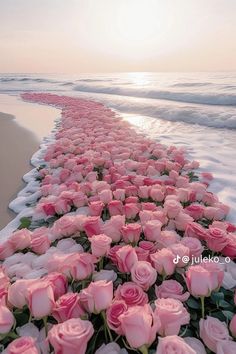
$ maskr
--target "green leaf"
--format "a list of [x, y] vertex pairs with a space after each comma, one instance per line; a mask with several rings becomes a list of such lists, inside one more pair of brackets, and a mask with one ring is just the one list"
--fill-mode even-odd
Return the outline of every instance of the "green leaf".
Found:
[[211, 299], [213, 303], [217, 303], [222, 300], [224, 300], [224, 293], [222, 292], [213, 292], [211, 295]]
[[19, 225], [18, 229], [28, 228], [27, 229], [30, 227], [31, 223], [31, 219], [27, 217], [22, 217], [20, 220], [20, 227]]
[[191, 297], [187, 300], [186, 304], [187, 302], [188, 307], [192, 308], [193, 309], [200, 309], [201, 305], [200, 306], [200, 302], [197, 301], [193, 298]]
[[223, 308], [227, 308], [232, 306], [227, 302], [224, 300], [220, 300], [219, 302], [219, 306]]
[[222, 311], [222, 312], [227, 319], [230, 320], [233, 318], [234, 314], [233, 312], [225, 310]]

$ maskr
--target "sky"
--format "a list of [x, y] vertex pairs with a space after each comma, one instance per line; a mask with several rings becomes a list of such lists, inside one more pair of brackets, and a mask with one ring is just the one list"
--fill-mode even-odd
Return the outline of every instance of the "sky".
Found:
[[236, 70], [236, 0], [0, 0], [0, 72], [43, 73], [76, 73], [146, 71], [225, 71]]

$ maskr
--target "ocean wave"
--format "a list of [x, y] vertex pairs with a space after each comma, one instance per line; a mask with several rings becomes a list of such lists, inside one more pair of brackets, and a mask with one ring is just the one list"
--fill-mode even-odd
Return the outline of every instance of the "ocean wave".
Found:
[[73, 90], [78, 91], [84, 92], [99, 93], [124, 96], [144, 98], [154, 99], [158, 99], [191, 103], [203, 104], [212, 105], [236, 105], [236, 94], [214, 93], [210, 93], [210, 94], [198, 92], [197, 93], [185, 92], [176, 92], [165, 90], [157, 90], [149, 88], [130, 88], [118, 86], [111, 86], [109, 87], [100, 85], [82, 85], [74, 86]]

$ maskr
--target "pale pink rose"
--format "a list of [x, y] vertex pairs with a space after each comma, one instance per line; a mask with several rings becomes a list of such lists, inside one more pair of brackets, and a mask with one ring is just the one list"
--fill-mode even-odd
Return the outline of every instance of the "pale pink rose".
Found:
[[101, 229], [103, 233], [104, 233], [108, 236], [114, 241], [112, 242], [119, 242], [121, 238], [121, 229], [125, 224], [125, 216], [117, 215], [115, 216], [113, 216], [108, 220], [104, 223]]
[[96, 350], [95, 354], [127, 354], [129, 353], [125, 350], [127, 349], [121, 349], [117, 343], [113, 342], [111, 342], [106, 345], [104, 344], [101, 345], [98, 350]]
[[90, 237], [94, 235], [97, 235], [101, 233], [102, 222], [100, 218], [98, 217], [87, 217], [83, 225], [84, 231], [85, 231], [87, 236]]
[[204, 206], [203, 206], [200, 204], [194, 204], [187, 206], [184, 210], [186, 211], [184, 212], [191, 216], [194, 220], [198, 220], [202, 218], [203, 216], [204, 210]]
[[121, 231], [123, 239], [126, 243], [133, 243], [137, 244], [138, 240], [139, 241], [142, 229], [140, 224], [136, 223], [132, 223], [122, 226]]
[[53, 308], [55, 303], [54, 299], [54, 295], [52, 287], [48, 281], [44, 281], [40, 279], [36, 281], [32, 284], [28, 286], [28, 292], [27, 296], [28, 304], [31, 314], [36, 318], [42, 318], [51, 314]]
[[37, 281], [34, 279], [20, 279], [18, 280], [17, 280], [9, 287], [8, 292], [8, 302], [13, 306], [17, 308], [21, 309], [27, 304], [27, 300], [28, 288], [31, 284], [35, 283]]
[[30, 246], [31, 238], [31, 232], [27, 229], [22, 229], [17, 231], [16, 231], [10, 236], [9, 241], [9, 242], [12, 246], [14, 250], [22, 250], [29, 247]]
[[221, 286], [223, 279], [224, 273], [217, 264], [211, 264], [203, 263], [199, 265], [190, 266], [186, 272], [186, 278], [185, 278], [188, 289], [191, 294], [196, 297], [200, 297], [202, 296], [206, 297], [210, 296], [212, 291], [217, 290]]
[[236, 342], [229, 340], [221, 340], [216, 343], [216, 350], [217, 348], [216, 354], [235, 354], [236, 352]]
[[140, 210], [139, 204], [137, 203], [126, 203], [124, 206], [124, 213], [127, 219], [134, 219], [136, 217]]
[[169, 279], [171, 280], [167, 280], [163, 281], [161, 285], [155, 287], [155, 293], [158, 299], [159, 298], [171, 298], [176, 299], [182, 302], [186, 302], [190, 295], [189, 292], [184, 292], [184, 290], [181, 284], [175, 280]]
[[165, 196], [165, 194], [161, 188], [155, 186], [151, 188], [149, 193], [151, 198], [155, 201], [158, 202], [162, 202], [164, 200]]
[[221, 251], [223, 255], [233, 258], [236, 258], [236, 234], [234, 233], [229, 233], [228, 236], [228, 240], [227, 244], [223, 249], [222, 251]]
[[160, 298], [155, 301], [155, 306], [156, 306], [154, 314], [160, 319], [161, 326], [158, 331], [161, 336], [178, 335], [181, 326], [189, 323], [190, 319], [190, 315], [186, 309], [183, 305], [181, 301], [171, 298]]
[[222, 251], [225, 246], [227, 245], [228, 241], [228, 237], [226, 232], [222, 230], [217, 228], [212, 227], [207, 230], [206, 242], [209, 249], [213, 251], [218, 252]]
[[111, 190], [107, 189], [105, 189], [100, 192], [98, 194], [100, 201], [104, 203], [104, 204], [108, 204], [111, 200], [112, 202], [113, 196]]
[[64, 259], [58, 270], [62, 272], [64, 274], [69, 277], [71, 277], [75, 280], [83, 280], [87, 278], [93, 273], [94, 269], [94, 265], [95, 261], [94, 256], [88, 253], [75, 253], [71, 255], [70, 254]]
[[191, 222], [186, 226], [184, 236], [187, 237], [194, 237], [199, 239], [200, 240], [205, 240], [205, 239], [207, 236], [207, 231], [204, 227], [199, 224], [195, 222]]
[[88, 312], [97, 314], [104, 310], [105, 310], [111, 305], [113, 297], [113, 285], [112, 281], [108, 282], [102, 280], [95, 282], [91, 282], [87, 288], [83, 289], [80, 293], [80, 300], [82, 305], [85, 309]]
[[119, 335], [123, 335], [124, 334], [121, 327], [121, 323], [119, 319], [119, 316], [125, 312], [127, 311], [128, 307], [126, 303], [124, 301], [120, 300], [115, 300], [107, 309], [106, 314], [106, 318], [108, 326]]
[[159, 337], [158, 340], [158, 344], [156, 354], [169, 354], [173, 353], [178, 354], [201, 354], [200, 352], [198, 353], [193, 349], [184, 341], [184, 339], [176, 335], [172, 335], [174, 336], [167, 336], [163, 338]]
[[194, 351], [195, 349], [196, 354], [207, 354], [205, 348], [203, 344], [199, 339], [192, 337], [185, 337], [184, 340]]
[[51, 329], [48, 334], [48, 339], [54, 350], [55, 354], [65, 353], [76, 354], [86, 354], [87, 345], [92, 336], [94, 332], [93, 326], [90, 321], [82, 320], [78, 318], [72, 318], [62, 323], [55, 325]]
[[159, 237], [160, 237], [162, 225], [161, 221], [157, 220], [151, 220], [147, 222], [146, 222], [144, 226], [143, 227], [145, 238], [149, 241], [154, 241], [154, 242], [158, 241]]
[[79, 294], [75, 293], [72, 293], [68, 292], [60, 297], [56, 302], [53, 308], [52, 315], [57, 321], [59, 324], [59, 322], [63, 322], [71, 318], [77, 318], [85, 315], [85, 313], [80, 304], [80, 301]]
[[162, 230], [159, 238], [157, 242], [157, 247], [158, 249], [167, 248], [171, 245], [179, 242], [181, 238], [179, 234], [176, 231], [172, 230], [168, 230], [164, 229], [166, 230]]
[[227, 326], [225, 322], [222, 322], [218, 319], [213, 317], [207, 316], [207, 318], [205, 319], [201, 319], [199, 323], [200, 329], [200, 337], [208, 348], [215, 353], [216, 353], [217, 349], [217, 343], [220, 341], [230, 340], [231, 339]]
[[123, 284], [118, 286], [117, 290], [115, 292], [115, 299], [118, 300], [123, 300], [129, 306], [139, 305], [142, 306], [148, 303], [148, 297], [147, 295], [140, 286], [133, 282], [126, 282]]
[[209, 205], [207, 206], [213, 205], [213, 204], [218, 202], [218, 197], [214, 194], [211, 192], [207, 192], [203, 195], [202, 200], [203, 203]]
[[91, 216], [98, 216], [100, 217], [102, 213], [104, 207], [104, 203], [103, 203], [100, 201], [94, 201], [89, 204], [89, 211]]
[[151, 211], [153, 212], [158, 210], [158, 209], [155, 203], [149, 202], [145, 202], [147, 203], [142, 202], [141, 204], [142, 208], [143, 211], [148, 210], [146, 211]]
[[144, 199], [148, 199], [149, 197], [150, 186], [140, 186], [138, 190], [138, 194], [140, 198]]
[[120, 321], [122, 330], [129, 344], [133, 348], [139, 348], [143, 346], [149, 347], [154, 341], [156, 337], [157, 330], [159, 329], [160, 325], [158, 318], [155, 317], [151, 308], [148, 304], [143, 306], [135, 306], [129, 307], [127, 311], [118, 317]]
[[91, 246], [91, 250], [93, 255], [97, 257], [102, 257], [108, 254], [109, 250], [110, 250], [110, 246], [112, 242], [112, 239], [104, 234], [99, 234], [101, 235], [95, 235], [90, 238]]
[[180, 243], [175, 243], [177, 244], [170, 245], [169, 248], [175, 256], [175, 259], [177, 259], [177, 257], [180, 257], [177, 263], [175, 260], [176, 267], [185, 267], [187, 262], [185, 261], [188, 260], [190, 257], [190, 252], [189, 248], [184, 245]]
[[110, 216], [123, 215], [124, 213], [123, 203], [119, 200], [113, 200], [108, 203], [108, 208]]
[[168, 217], [169, 218], [176, 218], [178, 214], [179, 214], [182, 209], [182, 205], [177, 201], [173, 199], [169, 199], [165, 201], [164, 206], [164, 210]]
[[25, 336], [23, 336], [12, 341], [8, 346], [5, 352], [5, 354], [20, 354], [22, 353], [27, 354], [38, 354], [40, 353], [38, 347], [37, 347], [35, 339], [31, 337]]
[[201, 242], [197, 238], [189, 237], [183, 237], [180, 242], [183, 245], [189, 248], [189, 253], [190, 257], [199, 257], [202, 253], [204, 249], [204, 248]]
[[47, 280], [50, 284], [53, 290], [55, 300], [57, 300], [60, 296], [64, 295], [67, 291], [68, 286], [67, 282], [67, 278], [63, 274], [55, 272], [51, 272], [41, 279], [46, 280]]
[[92, 280], [96, 282], [96, 281], [103, 280], [107, 281], [108, 282], [110, 281], [115, 282], [117, 278], [117, 274], [114, 270], [110, 270], [102, 269], [102, 270], [98, 272], [94, 272], [92, 276]]
[[54, 222], [52, 229], [52, 233], [57, 236], [70, 236], [76, 233], [77, 229], [75, 222], [75, 218], [72, 216], [68, 215], [64, 215], [59, 219]]
[[173, 252], [169, 249], [168, 248], [164, 248], [159, 251], [150, 255], [150, 258], [153, 266], [158, 273], [164, 276], [168, 275], [172, 275], [175, 271], [176, 265], [174, 264], [174, 260], [175, 256]]
[[0, 265], [0, 294], [2, 290], [7, 290], [10, 284], [10, 280], [9, 278], [2, 267]]
[[6, 258], [11, 256], [12, 254], [13, 256], [14, 251], [13, 247], [9, 241], [10, 240], [7, 240], [0, 244], [0, 260], [4, 260]]
[[147, 291], [155, 282], [157, 278], [157, 274], [156, 270], [152, 267], [150, 263], [145, 261], [139, 261], [135, 263], [131, 269], [131, 277], [132, 281], [140, 286], [143, 290]]
[[219, 208], [211, 206], [204, 208], [204, 217], [210, 220], [222, 220], [225, 216], [225, 214], [223, 210]]
[[78, 208], [82, 207], [86, 205], [87, 205], [88, 199], [87, 201], [87, 196], [82, 192], [76, 192], [73, 194], [73, 198], [72, 201], [75, 207]]
[[189, 189], [185, 188], [178, 188], [177, 193], [178, 198], [180, 202], [184, 203], [188, 202], [190, 197], [190, 193], [191, 193]]
[[193, 221], [193, 218], [189, 215], [183, 212], [180, 212], [175, 218], [174, 222], [175, 224], [176, 229], [180, 231], [185, 231], [188, 224]]
[[128, 245], [124, 246], [122, 246], [122, 247], [118, 249], [115, 255], [117, 266], [120, 272], [126, 273], [130, 273], [131, 271], [131, 269], [136, 262], [138, 262], [138, 258], [134, 248], [132, 246]]
[[231, 320], [230, 323], [229, 328], [233, 337], [236, 337], [236, 313]]
[[69, 212], [71, 208], [71, 202], [66, 199], [60, 198], [60, 197], [55, 201], [54, 206], [56, 214], [61, 215], [65, 214]]
[[43, 254], [49, 249], [50, 245], [50, 241], [47, 234], [36, 237], [34, 237], [31, 241], [31, 247], [32, 251], [38, 254]]
[[113, 195], [116, 200], [119, 200], [124, 201], [125, 199], [125, 190], [123, 189], [115, 189], [117, 190], [113, 191]]
[[9, 332], [14, 324], [15, 320], [15, 319], [12, 313], [6, 306], [2, 305], [0, 305], [0, 334], [5, 334]]

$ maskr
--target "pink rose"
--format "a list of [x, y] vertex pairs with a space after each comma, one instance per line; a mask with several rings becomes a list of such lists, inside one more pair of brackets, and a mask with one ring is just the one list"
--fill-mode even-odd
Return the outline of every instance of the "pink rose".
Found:
[[14, 250], [9, 240], [6, 241], [0, 244], [0, 260], [4, 260], [6, 258], [11, 256], [12, 254], [13, 256]]
[[39, 354], [39, 350], [36, 344], [36, 342], [34, 338], [26, 336], [23, 336], [12, 341], [8, 346], [6, 350], [6, 354], [22, 354], [20, 353], [29, 354]]
[[119, 316], [126, 312], [128, 308], [127, 304], [124, 301], [120, 300], [116, 300], [109, 306], [106, 312], [106, 318], [108, 326], [119, 335], [123, 335], [124, 334], [121, 327], [121, 323], [119, 319]]
[[55, 272], [51, 272], [41, 279], [46, 280], [50, 283], [50, 284], [53, 290], [55, 300], [56, 300], [67, 292], [67, 288], [68, 286], [66, 277], [63, 274]]
[[135, 306], [129, 307], [127, 311], [118, 317], [119, 321], [120, 320], [123, 333], [124, 333], [129, 344], [133, 348], [139, 348], [143, 346], [149, 347], [154, 341], [156, 337], [156, 333], [159, 328], [160, 324], [157, 318], [154, 316], [150, 306], [148, 305], [142, 306]]
[[80, 293], [80, 297], [81, 303], [87, 312], [91, 313], [95, 313], [97, 314], [104, 310], [105, 310], [111, 305], [113, 297], [113, 285], [112, 281], [108, 282], [102, 280], [95, 282], [91, 282], [87, 288], [83, 289]]
[[108, 203], [108, 208], [110, 216], [122, 215], [124, 214], [123, 203], [119, 200], [113, 200]]
[[199, 353], [198, 353], [187, 344], [184, 340], [184, 339], [176, 335], [172, 335], [174, 336], [168, 336], [163, 338], [159, 337], [158, 340], [158, 344], [156, 354], [168, 354], [172, 353], [179, 354], [201, 354]]
[[70, 236], [76, 233], [77, 229], [75, 222], [75, 218], [73, 216], [67, 215], [65, 215], [61, 217], [61, 218], [54, 222], [52, 229], [53, 234], [57, 236]]
[[124, 246], [122, 246], [122, 247], [118, 249], [115, 255], [117, 266], [120, 272], [126, 273], [130, 273], [131, 271], [131, 269], [136, 262], [138, 262], [138, 258], [134, 248], [132, 246], [128, 245]]
[[79, 294], [75, 293], [70, 293], [70, 292], [61, 296], [56, 302], [53, 308], [52, 315], [57, 321], [58, 322], [63, 322], [69, 319], [73, 318], [77, 318], [85, 315], [85, 313], [80, 304]]
[[200, 204], [194, 204], [187, 206], [184, 210], [186, 211], [184, 212], [191, 216], [194, 220], [198, 220], [202, 218], [203, 216], [204, 210], [204, 206], [203, 206]]
[[180, 242], [183, 245], [189, 248], [189, 253], [190, 257], [199, 257], [202, 253], [204, 249], [204, 248], [201, 243], [197, 238], [189, 237], [183, 237]]
[[170, 245], [169, 248], [175, 256], [175, 260], [179, 255], [180, 258], [177, 263], [175, 262], [176, 266], [179, 267], [185, 267], [186, 265], [186, 259], [189, 259], [190, 252], [189, 248], [184, 245], [180, 243], [175, 243], [177, 244]]
[[28, 287], [32, 284], [36, 282], [36, 280], [34, 279], [18, 279], [20, 280], [16, 280], [8, 289], [8, 300], [11, 305], [17, 308], [22, 309], [27, 303], [27, 299]]
[[47, 281], [42, 281], [41, 279], [36, 281], [28, 287], [28, 296], [27, 294], [28, 301], [28, 305], [31, 313], [34, 317], [39, 319], [44, 317], [50, 315], [54, 306], [54, 295], [53, 290], [49, 282]]
[[156, 306], [154, 314], [160, 319], [161, 326], [158, 331], [159, 334], [163, 336], [174, 335], [178, 335], [181, 326], [189, 323], [190, 319], [190, 315], [186, 309], [183, 305], [181, 301], [171, 298], [160, 298], [155, 301], [155, 306]]
[[95, 354], [127, 354], [127, 351], [122, 350], [118, 344], [114, 342], [112, 342], [107, 344], [103, 344], [98, 348], [100, 349], [96, 350]]
[[117, 200], [119, 200], [124, 201], [125, 199], [125, 190], [123, 189], [115, 189], [117, 190], [113, 191], [114, 198]]
[[186, 273], [186, 278], [185, 278], [188, 289], [191, 294], [196, 297], [200, 297], [202, 296], [207, 297], [211, 295], [211, 292], [217, 290], [221, 285], [224, 277], [224, 273], [217, 264], [203, 263], [200, 265], [195, 265], [189, 267]]
[[175, 224], [176, 229], [180, 231], [185, 231], [188, 224], [193, 221], [193, 218], [189, 215], [183, 212], [180, 212], [175, 218], [174, 222]]
[[9, 332], [14, 324], [15, 320], [15, 319], [12, 313], [6, 306], [2, 305], [0, 305], [0, 334], [5, 334]]
[[115, 299], [118, 300], [122, 300], [129, 306], [139, 305], [142, 306], [148, 303], [148, 297], [147, 295], [140, 286], [133, 282], [126, 282], [122, 285], [119, 285], [116, 291], [115, 292]]
[[207, 354], [205, 348], [203, 344], [199, 339], [192, 337], [185, 337], [184, 339], [185, 343], [187, 343], [194, 351], [195, 349], [196, 354]]
[[176, 231], [172, 230], [162, 230], [159, 238], [157, 242], [157, 247], [158, 249], [167, 248], [171, 245], [179, 242], [181, 238], [180, 235], [178, 235]]
[[157, 274], [156, 270], [152, 267], [150, 263], [145, 261], [139, 261], [135, 263], [131, 269], [131, 277], [132, 281], [140, 286], [143, 290], [147, 291], [155, 282], [157, 278]]
[[186, 237], [193, 237], [197, 238], [204, 241], [207, 236], [207, 231], [204, 227], [199, 224], [195, 222], [190, 222], [186, 227], [184, 235]]
[[69, 277], [71, 277], [75, 280], [83, 280], [87, 278], [93, 273], [94, 269], [94, 265], [95, 261], [94, 256], [88, 253], [75, 253], [71, 255], [70, 254], [64, 259], [58, 269], [60, 271], [64, 274]]
[[89, 211], [91, 216], [98, 216], [100, 217], [102, 213], [104, 207], [104, 203], [103, 203], [100, 201], [94, 201], [89, 204]]
[[119, 242], [121, 238], [121, 229], [125, 224], [125, 216], [117, 215], [116, 216], [112, 216], [109, 220], [106, 221], [102, 227], [102, 232], [106, 234], [108, 236], [114, 241], [112, 242]]
[[101, 219], [98, 217], [94, 217], [90, 216], [92, 217], [87, 217], [84, 223], [84, 231], [85, 231], [87, 236], [90, 237], [94, 236], [92, 235], [97, 235], [101, 233], [101, 229], [102, 225]]
[[229, 334], [227, 326], [225, 322], [222, 322], [218, 319], [213, 317], [207, 316], [207, 318], [205, 319], [201, 319], [199, 323], [200, 329], [200, 337], [208, 348], [215, 353], [216, 353], [217, 349], [217, 344], [219, 341], [223, 341], [231, 339], [230, 335]]
[[50, 241], [47, 234], [36, 237], [31, 240], [31, 247], [32, 251], [38, 254], [43, 254], [49, 249], [50, 245]]
[[206, 219], [213, 220], [222, 220], [225, 216], [225, 214], [223, 210], [219, 208], [211, 206], [204, 208], [204, 216]]
[[160, 187], [155, 186], [150, 189], [150, 196], [153, 200], [157, 202], [161, 202], [163, 201], [165, 197], [165, 193], [163, 191]]
[[222, 251], [223, 248], [227, 245], [228, 241], [227, 233], [222, 230], [218, 228], [212, 227], [210, 227], [207, 231], [206, 241], [207, 243], [208, 248], [213, 251], [218, 252]]
[[169, 279], [171, 280], [167, 280], [163, 281], [161, 285], [155, 287], [155, 291], [157, 298], [171, 298], [176, 299], [182, 302], [183, 302], [187, 301], [190, 295], [189, 292], [182, 293], [184, 292], [184, 290], [181, 284], [175, 280]]
[[108, 204], [111, 200], [112, 201], [113, 198], [111, 190], [107, 189], [105, 189], [100, 192], [98, 194], [100, 201], [104, 203], [104, 204]]
[[221, 252], [226, 256], [233, 258], [236, 258], [236, 234], [230, 233], [228, 235], [228, 239], [227, 244], [223, 249]]
[[123, 226], [122, 225], [121, 231], [123, 238], [123, 240], [127, 243], [133, 243], [137, 244], [138, 240], [139, 241], [142, 229], [140, 224], [136, 223], [131, 223]]
[[12, 246], [14, 250], [22, 250], [29, 247], [30, 246], [31, 238], [31, 232], [27, 229], [22, 229], [17, 231], [16, 231], [10, 236], [9, 241], [9, 242]]
[[82, 320], [78, 318], [72, 318], [62, 323], [55, 325], [51, 329], [48, 334], [48, 339], [54, 350], [55, 354], [65, 353], [76, 354], [86, 354], [87, 345], [93, 334], [94, 330], [91, 322], [89, 321]]
[[236, 313], [231, 320], [230, 323], [229, 327], [232, 335], [234, 336], [232, 337], [236, 337]]
[[149, 220], [151, 221], [147, 221], [143, 227], [144, 233], [146, 240], [155, 242], [158, 241], [159, 237], [160, 237], [162, 225], [161, 221], [157, 220]]
[[171, 250], [167, 248], [164, 248], [159, 251], [150, 255], [150, 258], [153, 266], [159, 274], [164, 275], [172, 275], [175, 271], [176, 265], [174, 264], [174, 260], [175, 256]]
[[149, 194], [150, 188], [149, 186], [139, 186], [138, 193], [139, 197], [143, 199], [147, 199], [149, 198]]
[[225, 340], [221, 341], [218, 341], [216, 344], [217, 351], [215, 352], [218, 354], [235, 354], [236, 350], [236, 342], [229, 340]]
[[138, 203], [128, 203], [124, 205], [124, 213], [127, 219], [134, 219], [136, 217], [140, 210], [139, 205]]
[[168, 217], [169, 218], [176, 218], [178, 214], [179, 214], [182, 209], [182, 205], [177, 201], [173, 199], [167, 199], [164, 204], [164, 210]]
[[102, 257], [108, 254], [109, 250], [110, 250], [110, 246], [112, 242], [112, 239], [104, 234], [99, 234], [101, 235], [95, 235], [90, 238], [91, 246], [91, 250], [93, 255], [97, 257]]

